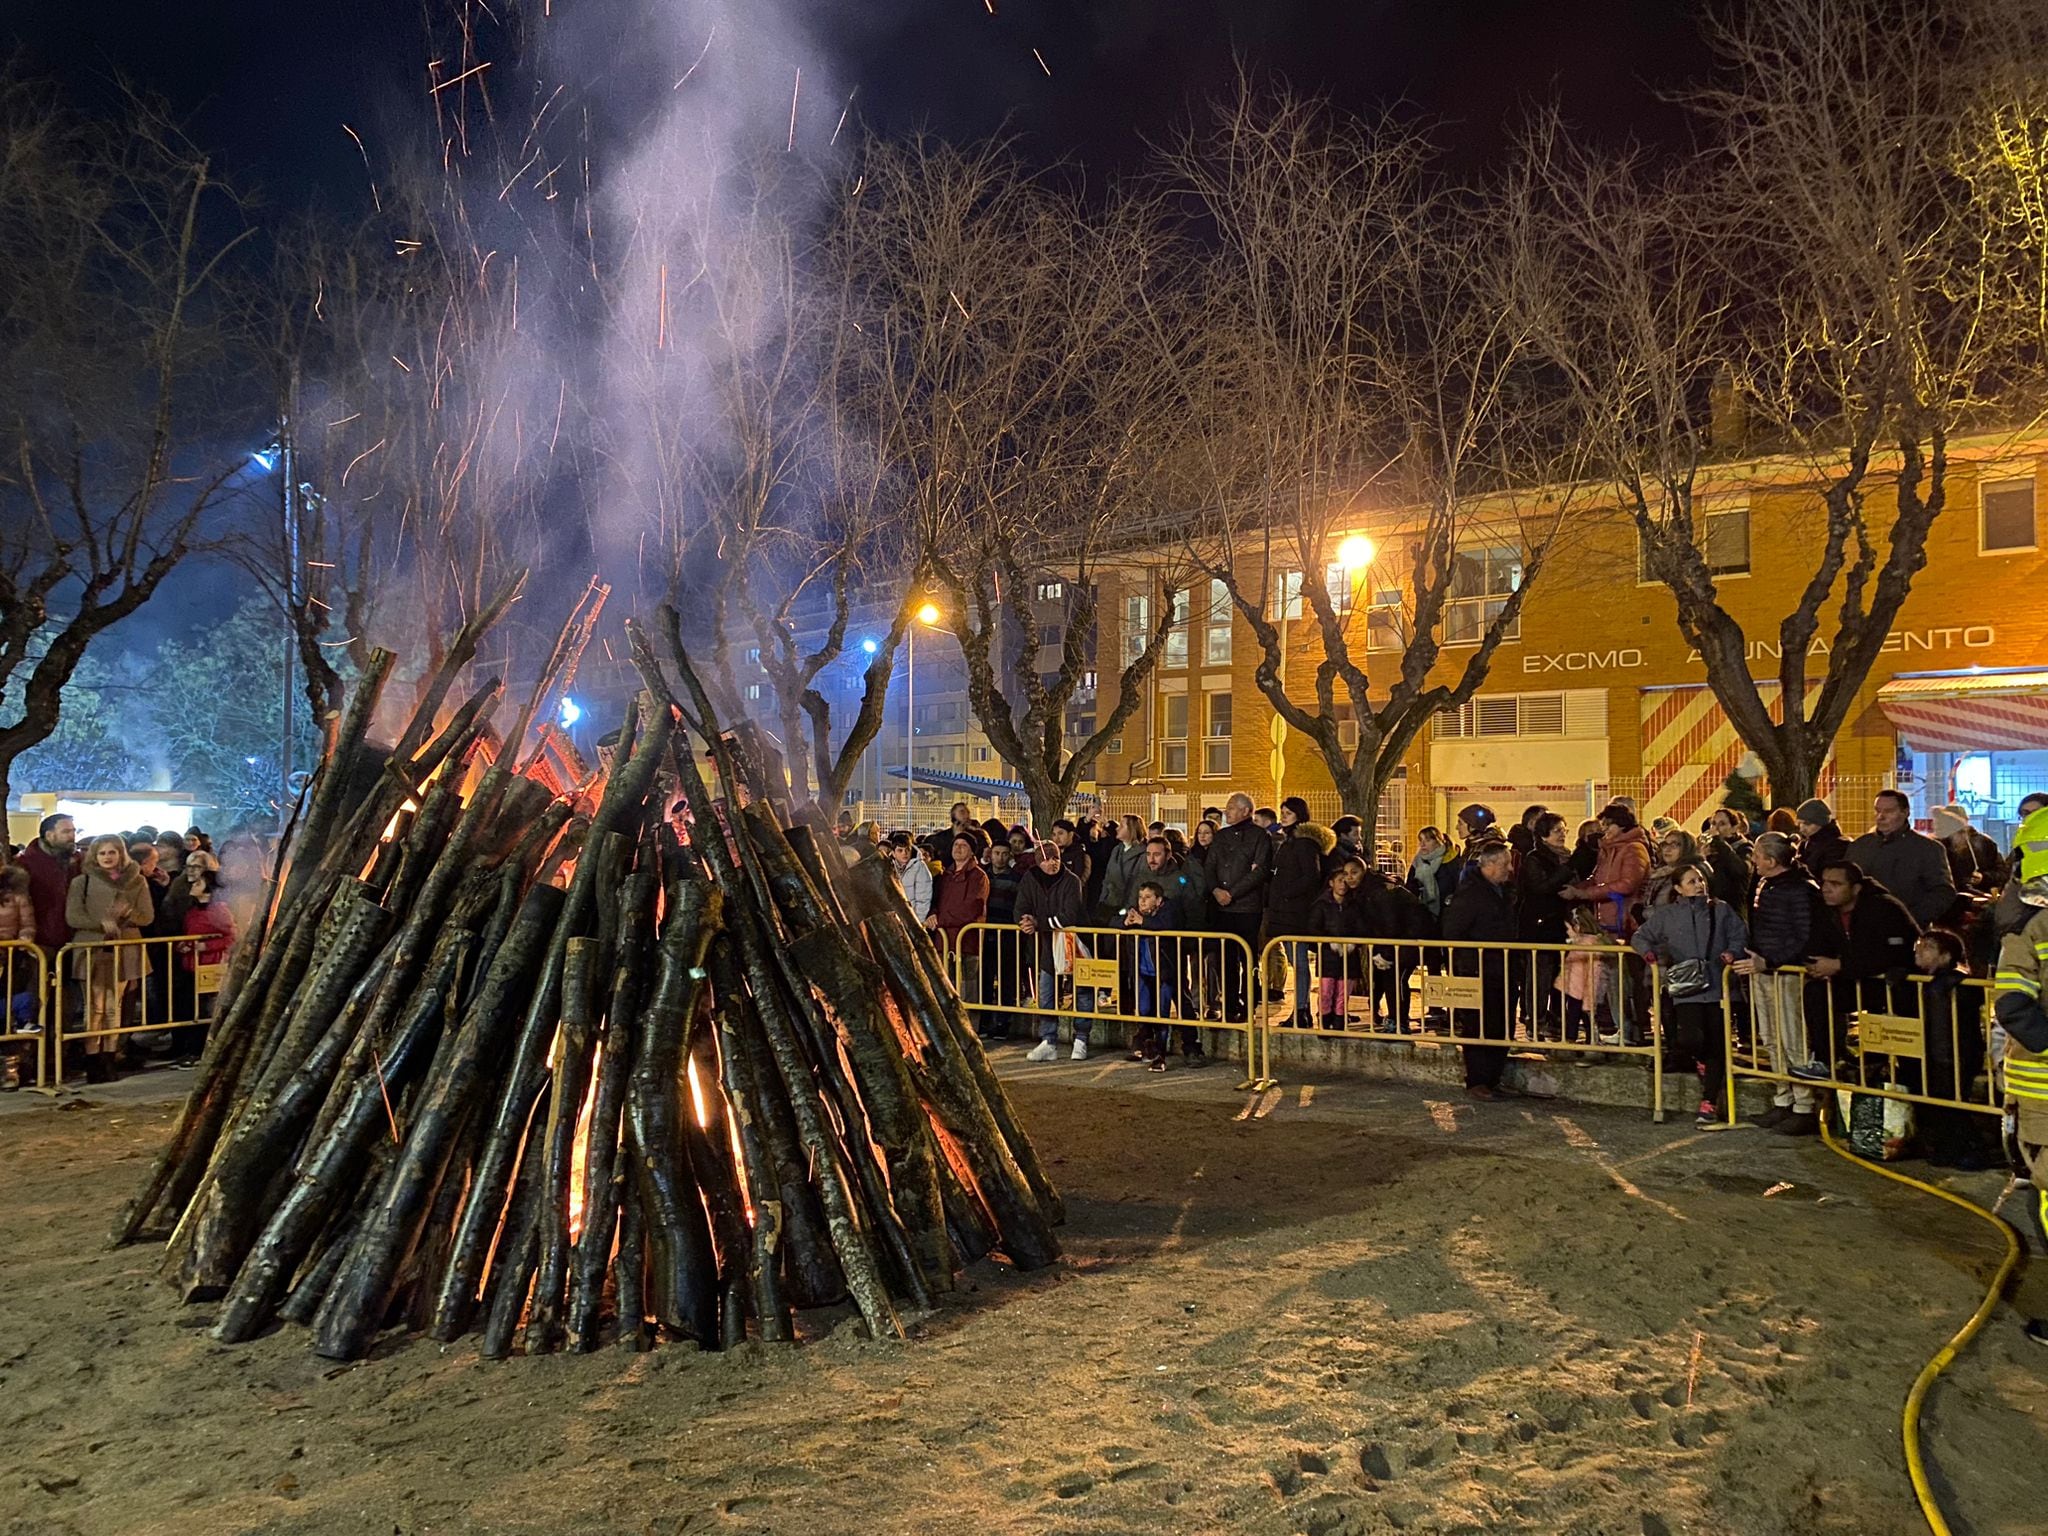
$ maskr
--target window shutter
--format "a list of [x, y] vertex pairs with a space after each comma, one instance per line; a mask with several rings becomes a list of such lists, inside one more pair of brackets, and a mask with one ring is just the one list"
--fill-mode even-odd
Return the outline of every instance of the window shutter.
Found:
[[1513, 736], [1518, 732], [1518, 698], [1513, 695], [1483, 697], [1475, 700], [1477, 727], [1476, 734], [1481, 737]]

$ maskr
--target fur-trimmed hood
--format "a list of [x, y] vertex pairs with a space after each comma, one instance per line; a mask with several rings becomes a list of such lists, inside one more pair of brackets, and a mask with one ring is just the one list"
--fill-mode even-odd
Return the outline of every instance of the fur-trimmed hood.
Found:
[[1337, 838], [1332, 829], [1322, 824], [1311, 821], [1302, 821], [1292, 827], [1291, 836], [1308, 840], [1316, 844], [1320, 855], [1327, 856], [1336, 850]]

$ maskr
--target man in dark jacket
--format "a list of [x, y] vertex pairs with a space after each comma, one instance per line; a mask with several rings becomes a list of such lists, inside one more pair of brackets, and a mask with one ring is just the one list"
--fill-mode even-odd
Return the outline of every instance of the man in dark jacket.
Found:
[[[1802, 977], [1781, 972], [1782, 967], [1803, 965], [1813, 953], [1813, 927], [1821, 906], [1819, 892], [1800, 865], [1788, 837], [1768, 831], [1756, 839], [1751, 854], [1757, 882], [1749, 920], [1749, 954], [1733, 963], [1732, 970], [1747, 977], [1754, 1036], [1777, 1073], [1816, 1057], [1804, 1025]], [[1814, 1134], [1819, 1130], [1812, 1089], [1781, 1082], [1774, 1085], [1773, 1106], [1756, 1121], [1760, 1126], [1790, 1135]]]
[[[1196, 928], [1195, 917], [1204, 899], [1199, 870], [1176, 858], [1164, 837], [1151, 837], [1146, 843], [1144, 880], [1157, 885], [1164, 896], [1158, 921], [1147, 926], [1165, 930], [1186, 931]], [[1158, 940], [1158, 975], [1178, 978], [1177, 1003], [1181, 1017], [1200, 1018], [1204, 1001], [1200, 995], [1202, 971], [1194, 946], [1169, 937]], [[1188, 1066], [1203, 1066], [1208, 1062], [1195, 1027], [1177, 1024], [1174, 1031], [1178, 1048]]]
[[1251, 797], [1240, 792], [1229, 797], [1224, 810], [1225, 824], [1217, 831], [1204, 868], [1217, 909], [1216, 930], [1243, 940], [1243, 948], [1236, 944], [1224, 944], [1222, 972], [1226, 1021], [1242, 1024], [1250, 1021], [1250, 966], [1246, 959], [1247, 951], [1256, 954], [1275, 849], [1273, 838], [1253, 821]]
[[984, 1039], [1007, 1038], [1008, 1015], [1001, 1010], [1013, 1008], [1017, 1001], [1021, 936], [1003, 931], [1015, 924], [1020, 874], [1012, 859], [1007, 841], [990, 845], [986, 866], [989, 882], [986, 922], [992, 926], [982, 956], [981, 977], [984, 999], [995, 1006], [983, 1011], [978, 1022]]
[[[1817, 1007], [1825, 1020], [1834, 1060], [1846, 1059], [1845, 1025], [1858, 1008], [1884, 1012], [1915, 1012], [1904, 985], [1894, 999], [1892, 983], [1901, 982], [1911, 968], [1913, 947], [1920, 928], [1906, 906], [1852, 861], [1840, 859], [1823, 869], [1820, 888], [1824, 911], [1817, 919], [1811, 937], [1809, 1016]], [[1801, 1077], [1827, 1078], [1830, 1065], [1817, 1057], [1792, 1071]]]
[[[1274, 853], [1271, 877], [1267, 889], [1259, 955], [1276, 937], [1306, 935], [1309, 912], [1325, 885], [1324, 863], [1336, 844], [1334, 832], [1307, 819], [1307, 804], [1297, 796], [1283, 800], [1280, 814], [1288, 833]], [[1291, 946], [1287, 960], [1294, 968], [1295, 1025], [1304, 1028], [1314, 1027], [1315, 1019], [1309, 1004], [1310, 967], [1304, 962], [1307, 946]]]
[[1818, 882], [1824, 865], [1848, 856], [1848, 842], [1827, 803], [1817, 798], [1802, 802], [1796, 810], [1800, 839], [1799, 858], [1809, 877]]
[[[1081, 880], [1064, 867], [1060, 845], [1050, 842], [1041, 846], [1037, 866], [1020, 876], [1016, 905], [1018, 927], [1027, 939], [1023, 973], [1035, 976], [1040, 1042], [1026, 1057], [1037, 1063], [1055, 1059], [1059, 1020], [1056, 1010], [1063, 980], [1071, 969], [1065, 959], [1077, 951], [1079, 938], [1070, 938], [1063, 930], [1086, 926], [1089, 913]], [[1093, 1008], [1093, 990], [1077, 988], [1072, 1022], [1072, 1059], [1085, 1061], [1092, 1022], [1081, 1010]]]
[[1935, 807], [1931, 814], [1935, 835], [1942, 842], [1949, 860], [1952, 880], [1958, 892], [1981, 897], [1995, 897], [2007, 879], [2007, 865], [1995, 842], [1973, 825], [1968, 809], [1958, 803]]
[[[1362, 935], [1376, 941], [1408, 941], [1435, 936], [1435, 924], [1418, 898], [1406, 885], [1367, 866], [1360, 882], [1348, 900], [1360, 910]], [[1409, 979], [1423, 960], [1419, 946], [1405, 942], [1390, 944], [1374, 943], [1370, 958], [1371, 1004], [1375, 1018], [1385, 1011], [1387, 1029], [1407, 1034], [1410, 1026]]]
[[[1570, 856], [1568, 823], [1562, 814], [1542, 811], [1528, 827], [1532, 844], [1521, 859], [1516, 873], [1518, 936], [1525, 943], [1564, 944], [1568, 938], [1566, 922], [1569, 905], [1560, 893], [1578, 878]], [[1527, 1013], [1542, 1038], [1561, 1038], [1560, 1012], [1562, 1000], [1556, 986], [1561, 957], [1553, 951], [1517, 952], [1513, 969], [1516, 1012]]]
[[[1513, 871], [1512, 850], [1502, 841], [1479, 843], [1468, 856], [1473, 869], [1454, 892], [1444, 912], [1443, 927], [1445, 940], [1491, 945], [1515, 942], [1518, 924], [1509, 890]], [[1481, 983], [1481, 1008], [1455, 1010], [1454, 1025], [1458, 1033], [1505, 1041], [1510, 1034], [1507, 950], [1453, 948], [1449, 954], [1453, 976], [1477, 976]], [[1481, 1101], [1496, 1100], [1508, 1053], [1505, 1044], [1462, 1046], [1467, 1095]]]
[[65, 914], [70, 884], [82, 865], [76, 851], [76, 827], [70, 815], [47, 815], [40, 824], [37, 838], [22, 851], [17, 861], [29, 872], [30, 892], [36, 919], [35, 940], [41, 947], [52, 954], [72, 940], [72, 928]]
[[1941, 843], [1910, 826], [1910, 800], [1899, 790], [1888, 789], [1877, 792], [1874, 809], [1875, 828], [1852, 842], [1845, 857], [1902, 902], [1922, 928], [1945, 921], [1956, 903], [1956, 893], [1946, 849]]

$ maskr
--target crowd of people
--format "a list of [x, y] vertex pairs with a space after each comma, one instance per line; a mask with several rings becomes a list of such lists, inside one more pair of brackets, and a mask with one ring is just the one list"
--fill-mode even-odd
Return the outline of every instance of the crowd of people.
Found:
[[[59, 814], [42, 819], [36, 838], [24, 847], [0, 846], [0, 944], [35, 945], [45, 964], [6, 967], [11, 1029], [19, 1035], [35, 1034], [59, 995], [60, 952], [73, 945], [62, 979], [68, 1034], [80, 1034], [81, 1066], [89, 1082], [105, 1082], [136, 1061], [147, 1040], [175, 1061], [190, 1065], [205, 1040], [199, 984], [203, 970], [220, 964], [235, 939], [235, 922], [221, 893], [220, 863], [207, 831], [195, 825], [180, 832], [144, 826], [130, 832], [95, 836], [81, 848], [74, 818]], [[0, 1088], [18, 1088], [33, 1046], [19, 1041], [0, 1049]], [[167, 1024], [159, 1039], [112, 1032], [157, 1022]], [[123, 944], [105, 941], [142, 939], [191, 940], [165, 944]]]
[[[886, 847], [913, 912], [959, 956], [962, 989], [991, 1037], [1006, 1033], [1003, 1009], [1035, 1005], [1035, 1061], [1055, 1060], [1064, 1017], [1074, 1060], [1089, 1054], [1091, 990], [1072, 977], [1077, 956], [1115, 953], [1124, 1012], [1141, 1019], [1133, 1052], [1163, 1072], [1176, 1049], [1189, 1066], [1203, 1063], [1199, 1023], [1245, 1024], [1262, 1003], [1295, 1028], [1345, 1030], [1359, 1006], [1370, 1029], [1405, 1034], [1440, 1024], [1464, 1041], [1465, 1089], [1476, 1100], [1496, 1099], [1513, 1037], [1607, 1046], [1644, 1043], [1656, 987], [1667, 1061], [1697, 1074], [1699, 1126], [1726, 1125], [1724, 1001], [1747, 1050], [1787, 1078], [1760, 1124], [1795, 1137], [1818, 1130], [1813, 1082], [1854, 1078], [1852, 1020], [1863, 1009], [1927, 1018], [1926, 1059], [1891, 1064], [1906, 1090], [1961, 1100], [1985, 1066], [1982, 992], [1960, 983], [1993, 972], [2001, 936], [2026, 922], [2018, 866], [1955, 804], [1934, 810], [1932, 836], [1914, 829], [1904, 793], [1878, 793], [1869, 829], [1852, 839], [1820, 798], [1756, 819], [1718, 808], [1695, 831], [1662, 817], [1645, 824], [1626, 797], [1580, 823], [1538, 804], [1506, 824], [1484, 803], [1463, 807], [1451, 834], [1425, 827], [1405, 873], [1375, 867], [1354, 816], [1319, 825], [1298, 796], [1265, 810], [1241, 792], [1203, 815], [1191, 833], [1136, 817], [1055, 821], [1046, 839], [954, 804], [948, 826], [920, 837], [842, 816], [840, 836]], [[1477, 977], [1479, 1003], [1412, 1019], [1416, 976]], [[1983, 1117], [1922, 1113], [1923, 1143], [1965, 1159]], [[1275, 940], [1287, 966], [1263, 977], [1255, 961]], [[2023, 800], [2021, 818], [2043, 812], [2048, 794]], [[1243, 943], [1210, 945], [1187, 934], [1229, 935]], [[1101, 930], [1137, 930], [1134, 943]]]

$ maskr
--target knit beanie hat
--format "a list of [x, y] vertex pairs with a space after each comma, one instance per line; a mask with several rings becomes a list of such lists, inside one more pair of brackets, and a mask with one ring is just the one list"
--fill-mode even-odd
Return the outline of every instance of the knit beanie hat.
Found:
[[1944, 839], [1969, 829], [1972, 823], [1967, 809], [1959, 804], [1951, 803], [1934, 808], [1932, 812], [1932, 822], [1936, 836]]
[[1796, 809], [1795, 815], [1800, 822], [1817, 826], [1825, 826], [1834, 819], [1831, 809], [1824, 800], [1814, 798], [1801, 803]]
[[1457, 814], [1458, 819], [1468, 825], [1476, 833], [1493, 824], [1496, 820], [1495, 814], [1490, 807], [1480, 803], [1472, 803], [1460, 809]]

